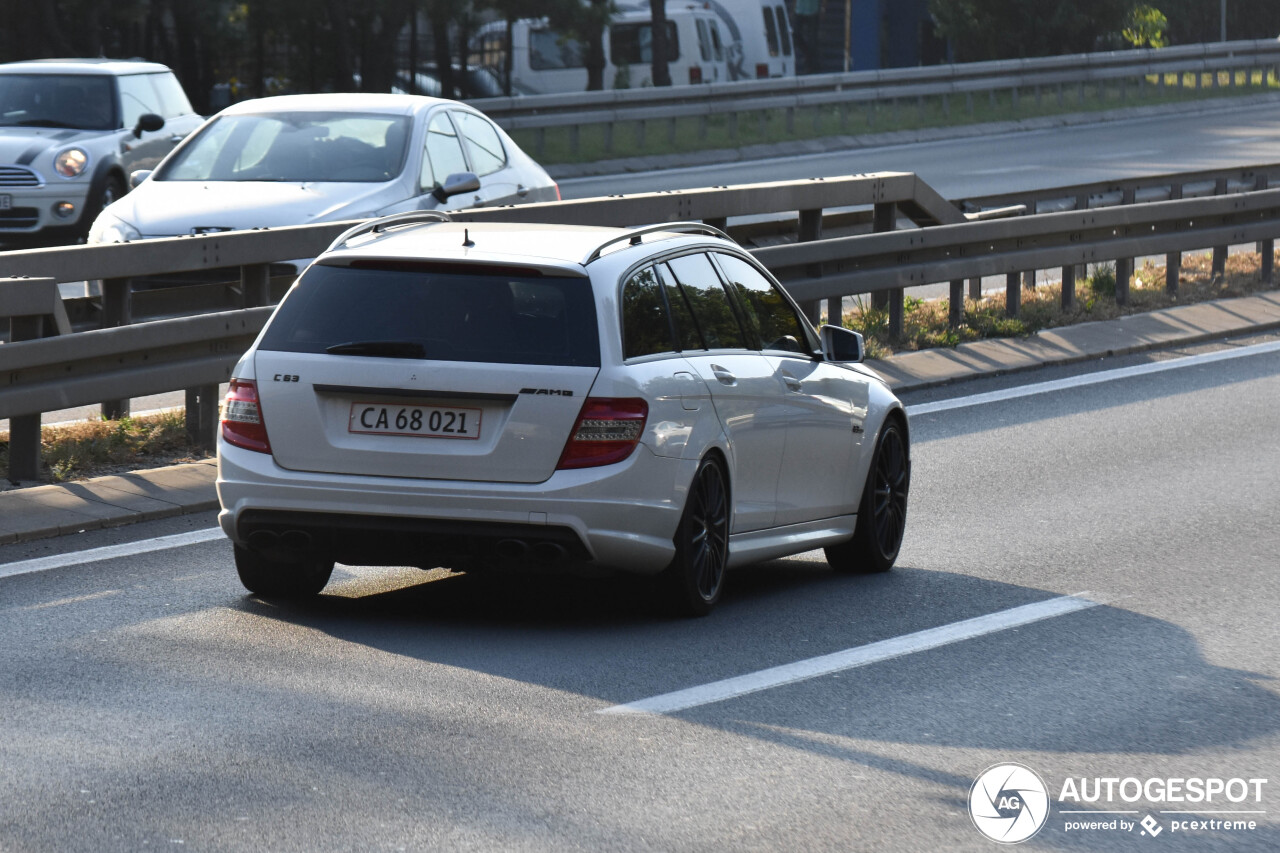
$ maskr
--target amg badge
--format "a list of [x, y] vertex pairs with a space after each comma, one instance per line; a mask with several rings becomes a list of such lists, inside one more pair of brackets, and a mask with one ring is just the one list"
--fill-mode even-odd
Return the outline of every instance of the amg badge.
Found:
[[573, 390], [563, 389], [527, 388], [522, 388], [519, 393], [522, 394], [559, 396], [570, 397], [574, 396]]

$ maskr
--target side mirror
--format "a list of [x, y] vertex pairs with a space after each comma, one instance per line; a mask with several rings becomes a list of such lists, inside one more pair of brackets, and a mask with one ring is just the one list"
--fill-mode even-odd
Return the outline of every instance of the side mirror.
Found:
[[865, 356], [865, 346], [863, 337], [859, 332], [828, 324], [822, 326], [820, 331], [823, 353], [826, 360], [834, 362], [862, 362]]
[[463, 193], [479, 191], [481, 186], [479, 178], [473, 172], [463, 172], [449, 175], [443, 185], [437, 185], [431, 194], [442, 203], [452, 196]]
[[133, 130], [133, 134], [135, 138], [140, 138], [143, 132], [154, 132], [159, 130], [165, 125], [165, 120], [157, 114], [151, 113], [145, 113], [140, 116], [136, 125]]
[[152, 175], [152, 170], [136, 170], [131, 173], [129, 179], [129, 188], [131, 189], [135, 188]]

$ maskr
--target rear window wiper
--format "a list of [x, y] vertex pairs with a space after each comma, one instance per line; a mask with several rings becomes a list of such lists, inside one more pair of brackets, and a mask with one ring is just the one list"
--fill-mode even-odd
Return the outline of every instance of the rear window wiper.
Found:
[[326, 348], [327, 354], [424, 359], [426, 354], [425, 348], [421, 343], [413, 341], [383, 340], [372, 340], [370, 341], [353, 341], [333, 345]]

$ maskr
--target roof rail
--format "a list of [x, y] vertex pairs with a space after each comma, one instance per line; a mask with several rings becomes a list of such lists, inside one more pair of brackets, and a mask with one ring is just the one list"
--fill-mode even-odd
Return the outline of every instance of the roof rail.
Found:
[[334, 240], [326, 251], [332, 251], [358, 236], [367, 233], [380, 233], [391, 228], [414, 224], [425, 224], [435, 222], [450, 222], [454, 220], [444, 211], [424, 210], [394, 214], [367, 220], [345, 231]]
[[582, 265], [585, 266], [600, 258], [604, 249], [619, 242], [629, 241], [632, 246], [640, 244], [644, 235], [663, 232], [692, 233], [700, 233], [725, 239], [732, 243], [733, 239], [723, 231], [713, 226], [698, 222], [688, 221], [657, 224], [631, 229], [600, 244], [583, 260]]

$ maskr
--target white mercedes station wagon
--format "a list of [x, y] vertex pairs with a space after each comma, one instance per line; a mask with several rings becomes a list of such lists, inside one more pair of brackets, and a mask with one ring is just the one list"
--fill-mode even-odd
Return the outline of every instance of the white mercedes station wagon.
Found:
[[262, 596], [299, 597], [320, 592], [336, 563], [509, 571], [631, 572], [656, 576], [673, 611], [703, 615], [721, 598], [727, 568], [820, 548], [837, 572], [886, 571], [897, 557], [904, 530], [910, 470], [907, 416], [880, 376], [862, 365], [862, 338], [832, 325], [817, 333], [771, 275], [723, 232], [700, 223], [669, 223], [633, 229], [453, 222], [445, 214], [422, 211], [374, 220], [345, 233], [301, 275], [234, 372], [222, 412], [218, 480], [221, 527], [232, 540], [240, 580]]

